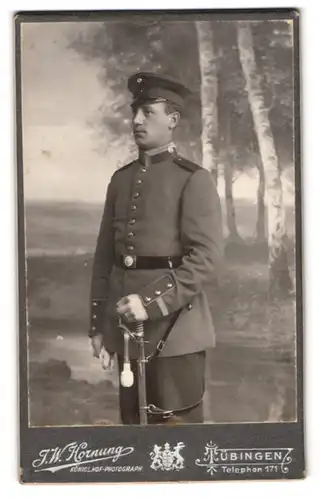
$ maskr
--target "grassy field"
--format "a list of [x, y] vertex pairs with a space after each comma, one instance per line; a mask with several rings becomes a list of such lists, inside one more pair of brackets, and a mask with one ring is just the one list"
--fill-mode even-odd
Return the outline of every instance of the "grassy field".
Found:
[[[117, 383], [114, 376], [103, 371], [91, 355], [88, 344], [89, 287], [93, 250], [102, 208], [95, 207], [91, 210], [65, 204], [54, 207], [33, 206], [27, 208], [27, 233], [28, 247], [27, 274], [29, 326], [30, 394], [30, 424], [35, 425], [69, 425], [118, 423], [117, 394]], [[217, 347], [209, 353], [207, 367], [207, 391], [205, 401], [206, 421], [211, 422], [286, 421], [295, 419], [295, 317], [294, 298], [270, 304], [267, 299], [268, 280], [265, 250], [251, 245], [250, 236], [255, 215], [253, 207], [243, 205], [239, 211], [243, 236], [247, 238], [247, 246], [228, 250], [219, 288], [210, 282], [207, 291], [217, 332]], [[294, 255], [290, 252], [292, 265]], [[292, 228], [290, 212], [289, 224]]]

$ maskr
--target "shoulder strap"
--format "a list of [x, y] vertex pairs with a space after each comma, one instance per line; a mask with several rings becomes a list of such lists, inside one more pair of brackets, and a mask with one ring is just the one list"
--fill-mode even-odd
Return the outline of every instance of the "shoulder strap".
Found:
[[179, 155], [173, 159], [174, 163], [175, 163], [186, 170], [187, 170], [192, 173], [193, 173], [202, 168], [197, 164], [188, 160], [189, 159], [184, 158]]

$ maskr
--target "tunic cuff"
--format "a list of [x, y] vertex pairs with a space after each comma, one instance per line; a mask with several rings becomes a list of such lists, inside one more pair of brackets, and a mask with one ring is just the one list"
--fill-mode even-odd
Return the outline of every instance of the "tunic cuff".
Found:
[[169, 311], [168, 307], [163, 298], [163, 296], [173, 290], [176, 286], [174, 281], [170, 275], [165, 275], [160, 278], [154, 281], [146, 286], [140, 290], [139, 294], [143, 304], [146, 309], [149, 319], [157, 319], [169, 315], [171, 311]]
[[88, 332], [89, 337], [93, 337], [102, 333], [104, 308], [106, 303], [106, 301], [105, 300], [97, 299], [93, 299], [91, 303], [91, 310], [90, 325], [89, 334]]

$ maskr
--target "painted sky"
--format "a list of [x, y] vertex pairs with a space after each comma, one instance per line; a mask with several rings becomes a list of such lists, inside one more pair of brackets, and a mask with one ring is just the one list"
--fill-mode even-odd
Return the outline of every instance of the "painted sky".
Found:
[[96, 64], [86, 62], [73, 51], [68, 48], [70, 38], [80, 29], [84, 30], [89, 26], [84, 22], [80, 28], [78, 23], [23, 24], [22, 39], [22, 93], [23, 115], [23, 148], [25, 195], [26, 199], [64, 199], [100, 202], [104, 196], [107, 184], [111, 174], [118, 164], [114, 155], [103, 156], [96, 151], [99, 144], [99, 140], [89, 123], [106, 96], [106, 90], [99, 84], [98, 77], [100, 69]]
[[[85, 61], [68, 47], [71, 39], [77, 32], [90, 30], [92, 23], [66, 23], [51, 23], [23, 24], [22, 29], [22, 98], [24, 187], [26, 200], [63, 200], [102, 203], [108, 182], [119, 161], [125, 160], [126, 152], [112, 149], [103, 154], [97, 152], [100, 141], [90, 123], [101, 104], [115, 97], [99, 83], [98, 75], [101, 69], [97, 63]], [[256, 200], [257, 176], [241, 175], [234, 184], [234, 197]], [[285, 201], [292, 204], [291, 183], [287, 182], [285, 193]], [[220, 182], [219, 187], [220, 195], [224, 193], [224, 184]]]

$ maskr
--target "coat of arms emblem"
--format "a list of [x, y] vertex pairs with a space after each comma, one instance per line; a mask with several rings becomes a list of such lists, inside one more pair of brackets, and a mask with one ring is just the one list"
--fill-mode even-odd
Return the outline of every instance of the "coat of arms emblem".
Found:
[[171, 449], [170, 443], [165, 443], [163, 447], [155, 444], [153, 450], [150, 454], [152, 461], [150, 467], [155, 470], [167, 471], [176, 470], [180, 470], [184, 468], [184, 459], [180, 453], [180, 452], [185, 446], [184, 442], [179, 442]]

